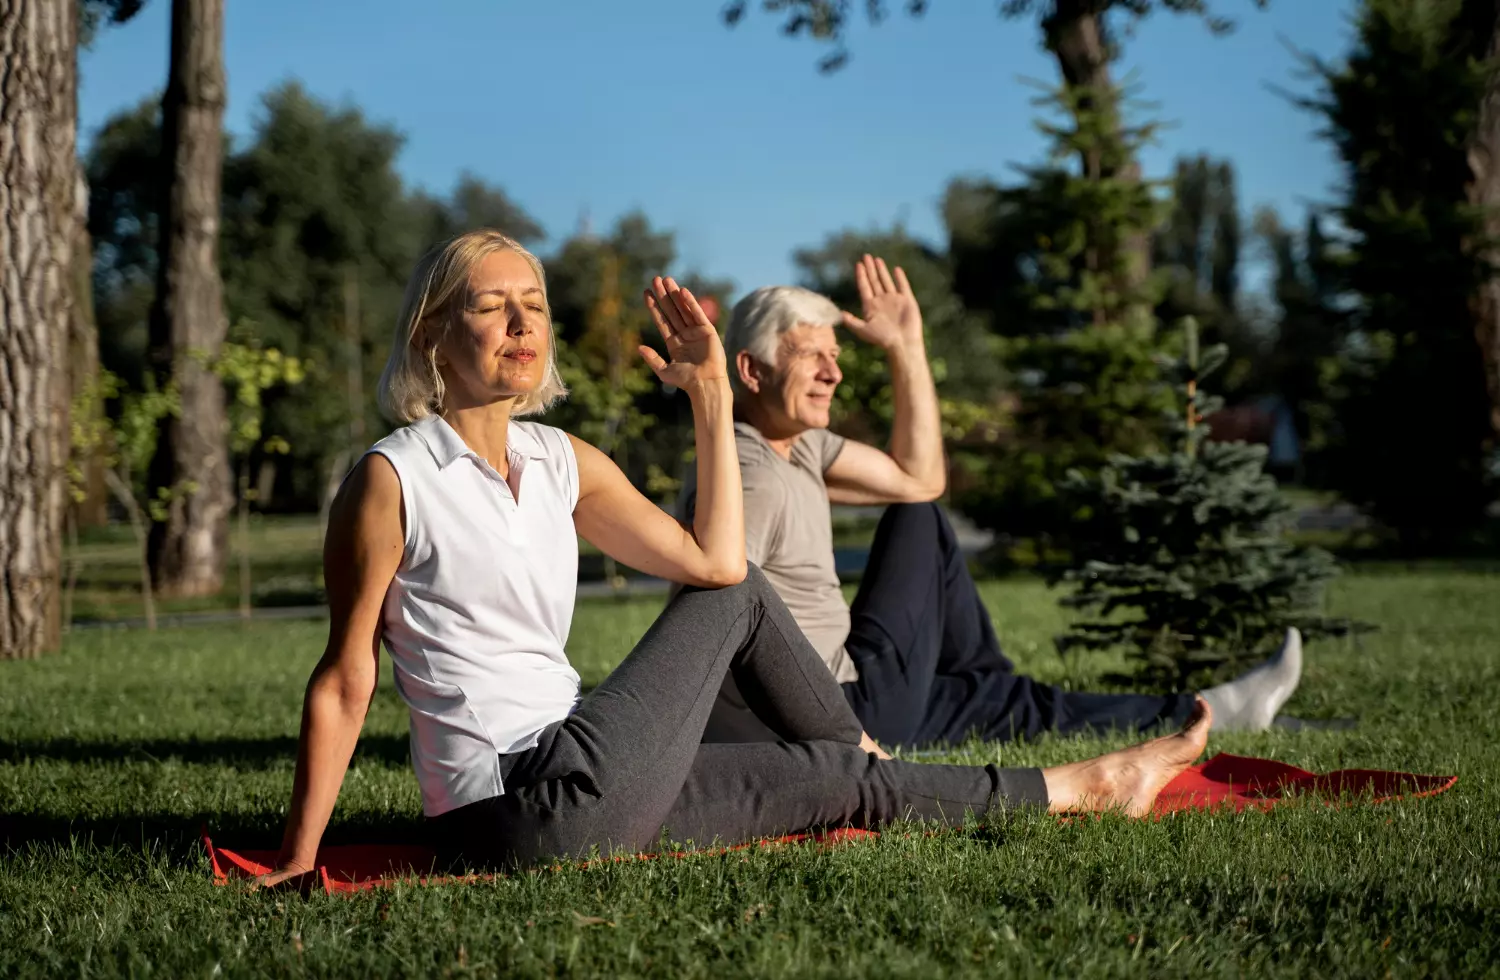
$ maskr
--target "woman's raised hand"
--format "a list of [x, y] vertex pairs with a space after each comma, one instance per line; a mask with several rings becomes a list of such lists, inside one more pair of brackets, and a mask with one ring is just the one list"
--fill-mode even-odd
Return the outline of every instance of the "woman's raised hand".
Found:
[[727, 380], [726, 356], [717, 331], [689, 290], [679, 286], [670, 278], [656, 277], [645, 294], [645, 301], [665, 342], [670, 360], [665, 360], [653, 349], [644, 345], [639, 347], [640, 354], [662, 382], [689, 391], [708, 382]]

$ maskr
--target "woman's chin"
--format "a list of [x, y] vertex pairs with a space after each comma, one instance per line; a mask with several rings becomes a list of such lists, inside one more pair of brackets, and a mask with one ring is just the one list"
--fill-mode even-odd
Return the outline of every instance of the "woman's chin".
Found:
[[497, 398], [515, 398], [527, 396], [535, 392], [542, 384], [539, 370], [536, 377], [524, 374], [499, 379], [492, 389]]

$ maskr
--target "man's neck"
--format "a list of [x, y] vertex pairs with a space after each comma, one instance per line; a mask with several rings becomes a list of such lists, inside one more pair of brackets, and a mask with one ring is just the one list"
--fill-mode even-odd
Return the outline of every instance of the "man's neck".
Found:
[[765, 442], [781, 457], [789, 460], [794, 446], [808, 429], [794, 420], [786, 418], [774, 418], [752, 402], [741, 401], [735, 405], [735, 419], [754, 427]]

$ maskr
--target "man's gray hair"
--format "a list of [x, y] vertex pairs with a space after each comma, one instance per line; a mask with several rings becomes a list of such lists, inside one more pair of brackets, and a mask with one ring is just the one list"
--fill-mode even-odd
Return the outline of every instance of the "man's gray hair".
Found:
[[744, 387], [734, 363], [739, 351], [747, 351], [757, 360], [769, 366], [776, 366], [780, 336], [799, 325], [835, 327], [843, 324], [842, 315], [837, 305], [826, 297], [806, 288], [790, 286], [770, 286], [754, 290], [736, 304], [725, 332], [724, 343], [730, 366], [731, 385], [736, 394], [744, 393]]

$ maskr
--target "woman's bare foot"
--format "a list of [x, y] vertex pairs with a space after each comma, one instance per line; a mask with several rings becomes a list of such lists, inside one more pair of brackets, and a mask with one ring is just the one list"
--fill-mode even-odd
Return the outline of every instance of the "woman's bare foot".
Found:
[[1049, 797], [1049, 813], [1119, 810], [1132, 817], [1144, 816], [1150, 812], [1156, 798], [1172, 779], [1193, 763], [1204, 751], [1212, 721], [1212, 711], [1207, 702], [1199, 698], [1192, 714], [1181, 731], [1090, 760], [1044, 769], [1043, 774]]

